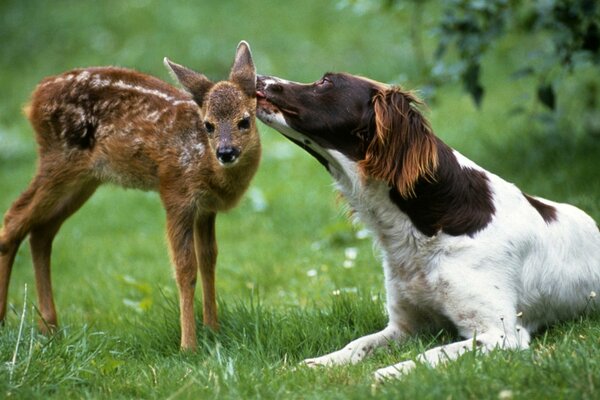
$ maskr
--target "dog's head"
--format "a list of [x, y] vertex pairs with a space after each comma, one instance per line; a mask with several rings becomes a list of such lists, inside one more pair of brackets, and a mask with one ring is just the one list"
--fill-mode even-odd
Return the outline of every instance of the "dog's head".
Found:
[[266, 124], [276, 129], [307, 150], [327, 166], [332, 152], [340, 153], [349, 160], [357, 164], [358, 169], [363, 176], [382, 180], [396, 188], [402, 196], [410, 197], [413, 193], [415, 183], [421, 178], [432, 179], [437, 165], [437, 152], [436, 141], [429, 124], [416, 107], [422, 103], [413, 93], [365, 78], [342, 73], [327, 73], [319, 80], [310, 84], [301, 84], [269, 76], [259, 76], [257, 81], [258, 117]]

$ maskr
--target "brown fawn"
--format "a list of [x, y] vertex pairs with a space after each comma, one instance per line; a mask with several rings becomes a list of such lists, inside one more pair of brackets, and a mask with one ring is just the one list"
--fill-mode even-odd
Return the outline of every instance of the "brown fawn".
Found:
[[165, 59], [165, 63], [185, 90], [180, 90], [156, 78], [127, 69], [108, 67], [78, 69], [44, 79], [37, 87], [25, 112], [37, 134], [39, 157], [37, 173], [28, 187], [6, 213], [0, 236], [0, 322], [5, 318], [10, 275], [19, 245], [29, 233], [41, 321], [41, 332], [53, 331], [58, 326], [51, 285], [50, 262], [52, 242], [62, 223], [85, 203], [100, 185], [107, 182], [130, 188], [157, 191], [166, 211], [167, 234], [180, 300], [181, 349], [196, 349], [196, 333], [193, 302], [198, 268], [202, 279], [204, 324], [214, 329], [218, 328], [215, 282], [217, 247], [215, 235], [215, 213], [233, 208], [247, 188], [258, 167], [261, 153], [261, 146], [255, 122], [256, 96], [256, 73], [248, 43], [241, 41], [228, 80], [214, 83], [203, 75]]

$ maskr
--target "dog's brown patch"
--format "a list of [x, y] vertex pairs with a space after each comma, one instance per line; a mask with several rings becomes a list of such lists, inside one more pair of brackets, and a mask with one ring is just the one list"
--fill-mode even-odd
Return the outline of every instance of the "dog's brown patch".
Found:
[[557, 212], [556, 208], [541, 201], [533, 197], [523, 193], [524, 196], [530, 204], [530, 205], [534, 207], [547, 224], [549, 224], [557, 220]]
[[390, 197], [399, 208], [408, 215], [415, 226], [425, 235], [432, 236], [440, 231], [455, 236], [466, 234], [471, 236], [483, 229], [489, 224], [495, 211], [488, 180], [483, 172], [461, 166], [449, 147], [438, 140], [437, 146], [438, 152], [438, 165], [432, 180], [421, 179], [415, 184], [414, 196], [404, 196], [393, 187], [390, 191]]

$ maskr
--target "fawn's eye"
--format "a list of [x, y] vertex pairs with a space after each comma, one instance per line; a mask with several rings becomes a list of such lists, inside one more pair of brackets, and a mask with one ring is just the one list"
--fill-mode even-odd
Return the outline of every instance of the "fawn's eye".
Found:
[[249, 117], [245, 117], [239, 121], [237, 127], [238, 125], [238, 129], [242, 130], [246, 130], [250, 128], [250, 119]]
[[209, 133], [213, 133], [215, 129], [215, 125], [207, 121], [205, 121], [204, 124], [204, 126], [207, 132]]

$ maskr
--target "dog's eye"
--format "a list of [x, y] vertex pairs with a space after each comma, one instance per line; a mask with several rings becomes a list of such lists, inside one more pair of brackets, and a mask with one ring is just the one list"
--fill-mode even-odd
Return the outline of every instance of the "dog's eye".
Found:
[[249, 117], [245, 117], [239, 121], [237, 127], [238, 125], [238, 129], [242, 130], [246, 130], [250, 128], [250, 119]]
[[215, 128], [214, 124], [211, 123], [207, 121], [205, 121], [204, 124], [204, 126], [206, 130], [209, 134], [214, 132]]
[[326, 87], [332, 85], [332, 82], [330, 78], [326, 76], [324, 76], [317, 82], [317, 86], [324, 87]]

